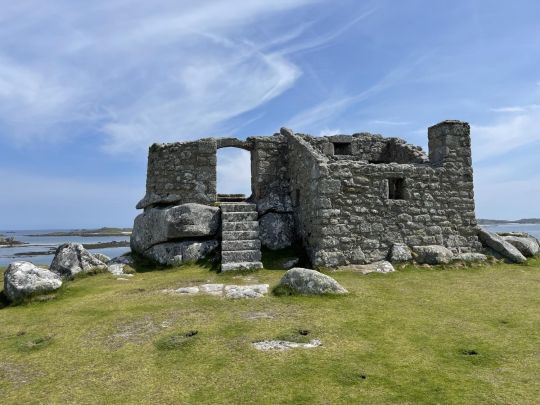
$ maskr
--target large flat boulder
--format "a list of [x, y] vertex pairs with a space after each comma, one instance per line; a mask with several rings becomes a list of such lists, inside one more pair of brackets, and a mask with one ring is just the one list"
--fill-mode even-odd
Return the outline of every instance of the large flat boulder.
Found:
[[179, 265], [183, 263], [196, 261], [204, 258], [217, 249], [219, 245], [217, 240], [196, 241], [192, 241], [170, 242], [154, 245], [143, 253], [144, 256], [159, 264], [166, 265]]
[[61, 287], [62, 283], [60, 276], [48, 270], [39, 268], [29, 262], [13, 262], [9, 265], [4, 274], [4, 293], [9, 300], [13, 302], [17, 302], [25, 298], [30, 296], [53, 291]]
[[193, 203], [184, 204], [165, 208], [149, 208], [143, 213], [136, 217], [131, 237], [131, 249], [139, 253], [142, 253], [154, 245], [176, 239], [213, 236], [217, 233], [220, 223], [220, 209], [216, 207]]
[[106, 269], [107, 265], [95, 257], [80, 244], [72, 243], [66, 243], [58, 247], [50, 267], [50, 270], [55, 273], [64, 278], [70, 278], [77, 274], [92, 271], [98, 269]]
[[415, 255], [415, 259], [418, 263], [423, 264], [435, 265], [442, 264], [447, 264], [451, 262], [453, 258], [453, 252], [449, 249], [443, 246], [437, 245], [429, 245], [425, 246], [415, 246], [412, 248]]
[[513, 262], [522, 263], [526, 261], [526, 259], [520, 251], [510, 243], [497, 234], [488, 232], [482, 229], [479, 229], [478, 234], [479, 239], [482, 244], [492, 249], [499, 254]]
[[278, 284], [278, 289], [281, 288], [286, 290], [292, 293], [306, 295], [339, 294], [344, 294], [348, 291], [343, 287], [334, 279], [326, 275], [314, 270], [302, 268], [293, 268], [288, 270]]
[[539, 252], [540, 248], [536, 240], [537, 239], [521, 236], [503, 236], [503, 239], [511, 244], [516, 248], [526, 257], [531, 257], [535, 255]]
[[284, 213], [268, 212], [259, 219], [259, 237], [263, 246], [273, 250], [282, 249], [291, 246], [295, 239], [294, 219], [292, 214], [288, 213]]

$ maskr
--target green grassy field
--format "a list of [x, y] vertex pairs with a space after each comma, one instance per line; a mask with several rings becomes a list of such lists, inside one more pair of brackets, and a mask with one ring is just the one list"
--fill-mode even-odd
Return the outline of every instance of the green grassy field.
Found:
[[[349, 403], [534, 404], [540, 397], [540, 261], [537, 257], [526, 265], [499, 265], [448, 269], [407, 267], [391, 274], [372, 274], [336, 273], [331, 275], [351, 292], [347, 297], [268, 297], [252, 300], [231, 300], [209, 296], [181, 296], [162, 293], [163, 289], [212, 282], [245, 284], [264, 283], [275, 285], [283, 274], [281, 270], [263, 270], [249, 274], [217, 274], [204, 266], [190, 265], [172, 269], [138, 273], [128, 281], [119, 281], [107, 273], [68, 282], [52, 299], [0, 309], [0, 396], [2, 403], [273, 403], [308, 404]], [[251, 342], [281, 337], [298, 340], [316, 338], [323, 342], [322, 347], [281, 352], [260, 352], [252, 348]], [[309, 331], [307, 336], [299, 335], [298, 330]]]

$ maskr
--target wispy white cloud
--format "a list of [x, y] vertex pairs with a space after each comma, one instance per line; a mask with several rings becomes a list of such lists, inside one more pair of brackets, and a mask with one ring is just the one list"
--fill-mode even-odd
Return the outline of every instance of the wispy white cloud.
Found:
[[490, 110], [493, 112], [512, 113], [516, 113], [525, 112], [532, 109], [539, 108], [540, 106], [540, 105], [532, 104], [533, 105], [519, 106], [509, 106], [505, 107], [493, 108]]
[[401, 121], [383, 120], [373, 120], [369, 122], [373, 124], [392, 126], [401, 126], [408, 125], [411, 123], [406, 121]]
[[497, 156], [502, 155], [518, 148], [540, 141], [540, 105], [533, 104], [529, 106], [523, 106], [523, 111], [516, 111], [516, 114], [509, 116], [503, 112], [492, 124], [484, 125], [472, 125], [473, 157], [476, 161], [479, 161]]
[[366, 89], [355, 94], [349, 94], [339, 97], [334, 96], [324, 100], [321, 102], [296, 114], [288, 120], [287, 126], [295, 130], [302, 131], [313, 131], [318, 127], [333, 125], [340, 125], [335, 120], [348, 109], [357, 104], [390, 88], [407, 80], [413, 80], [417, 81], [420, 80], [412, 75], [415, 70], [426, 61], [425, 54], [403, 62], [398, 66], [387, 73], [377, 82]]
[[328, 136], [341, 134], [343, 132], [339, 129], [329, 129], [327, 128], [320, 131], [319, 136]]
[[[276, 25], [273, 30], [281, 35], [251, 35], [260, 22], [280, 13], [318, 2], [314, 0], [193, 1], [173, 2], [161, 0], [150, 3], [144, 1], [102, 0], [78, 4], [76, 8], [62, 0], [52, 0], [44, 7], [36, 1], [13, 3], [0, 14], [0, 125], [3, 129], [1, 136], [7, 136], [18, 142], [73, 136], [77, 130], [90, 128], [104, 136], [106, 150], [113, 152], [135, 151], [152, 142], [192, 138], [220, 131], [228, 120], [253, 109], [284, 93], [302, 74], [301, 69], [288, 57], [290, 42], [302, 34], [309, 25], [288, 29]], [[338, 33], [319, 39], [318, 45], [333, 39]], [[23, 51], [16, 45], [22, 41], [26, 44]]]

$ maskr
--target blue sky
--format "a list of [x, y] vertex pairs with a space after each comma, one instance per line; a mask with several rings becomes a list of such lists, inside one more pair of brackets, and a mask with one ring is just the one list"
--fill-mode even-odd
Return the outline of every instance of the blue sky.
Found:
[[[0, 17], [0, 229], [130, 226], [137, 212], [133, 207], [144, 194], [147, 148], [151, 143], [176, 141], [208, 136], [270, 135], [283, 126], [315, 135], [369, 131], [402, 138], [427, 148], [427, 127], [445, 119], [462, 119], [472, 124], [477, 216], [492, 218], [539, 217], [540, 181], [540, 1], [468, 1], [238, 0], [216, 1], [128, 0], [28, 0], [2, 3]], [[234, 149], [219, 156], [219, 185], [221, 191], [237, 191], [249, 183], [249, 156]]]

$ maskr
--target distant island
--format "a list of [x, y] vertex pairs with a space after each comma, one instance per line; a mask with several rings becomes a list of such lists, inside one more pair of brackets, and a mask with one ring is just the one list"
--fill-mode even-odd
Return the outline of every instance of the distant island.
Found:
[[132, 228], [119, 228], [103, 227], [98, 229], [82, 229], [67, 231], [62, 231], [54, 232], [43, 234], [35, 234], [27, 235], [25, 236], [36, 237], [48, 236], [57, 237], [73, 236], [84, 237], [107, 236], [127, 236], [131, 235]]
[[11, 237], [4, 237], [6, 236], [0, 234], [0, 246], [5, 247], [10, 247], [22, 245], [25, 245], [26, 243], [15, 240], [15, 238]]
[[485, 219], [478, 219], [477, 221], [479, 225], [490, 225], [511, 224], [540, 224], [540, 218], [523, 218], [525, 219], [513, 220], [507, 220]]

